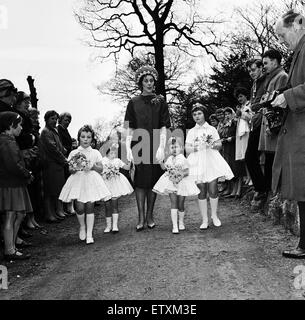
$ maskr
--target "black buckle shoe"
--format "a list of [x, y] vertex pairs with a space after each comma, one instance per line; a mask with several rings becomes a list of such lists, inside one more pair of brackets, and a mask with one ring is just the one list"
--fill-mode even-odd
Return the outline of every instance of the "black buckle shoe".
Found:
[[296, 249], [288, 250], [283, 251], [282, 255], [285, 257], [289, 258], [298, 259], [305, 259], [305, 249], [302, 249], [298, 247]]

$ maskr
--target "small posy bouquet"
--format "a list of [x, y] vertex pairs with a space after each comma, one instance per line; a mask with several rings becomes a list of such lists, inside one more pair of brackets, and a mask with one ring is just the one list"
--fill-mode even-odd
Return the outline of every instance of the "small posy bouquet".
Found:
[[103, 171], [102, 175], [104, 179], [109, 180], [118, 176], [119, 176], [119, 167], [112, 164], [105, 164], [103, 167]]
[[165, 165], [169, 179], [175, 185], [177, 185], [184, 177], [184, 171], [182, 166], [180, 165]]
[[209, 134], [208, 135], [204, 134], [196, 138], [194, 142], [199, 144], [199, 146], [208, 145], [206, 146], [211, 147], [214, 141], [213, 140], [213, 136]]
[[89, 162], [84, 154], [80, 152], [78, 152], [69, 160], [68, 165], [69, 163], [69, 168], [75, 171], [83, 171], [87, 169], [89, 169]]

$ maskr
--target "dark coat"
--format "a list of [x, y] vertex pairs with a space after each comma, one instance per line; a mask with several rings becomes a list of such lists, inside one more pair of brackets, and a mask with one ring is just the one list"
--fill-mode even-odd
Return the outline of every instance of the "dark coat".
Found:
[[13, 107], [9, 105], [0, 100], [0, 113], [3, 112], [9, 111], [14, 112], [16, 111], [12, 108]]
[[58, 133], [63, 146], [65, 149], [65, 156], [68, 156], [72, 150], [72, 139], [67, 129], [63, 127], [63, 126], [59, 124], [57, 127]]
[[[129, 128], [136, 129], [145, 129], [145, 131], [149, 136], [150, 144], [148, 143], [143, 145], [138, 155], [135, 147], [133, 155], [136, 162], [140, 162], [138, 158], [145, 154], [149, 154], [150, 158], [150, 164], [140, 163], [135, 165], [136, 171], [135, 169], [134, 187], [151, 189], [159, 179], [163, 172], [159, 164], [156, 164], [155, 155], [159, 145], [159, 133], [154, 132], [154, 129], [160, 129], [163, 127], [170, 128], [170, 118], [167, 104], [164, 99], [156, 101], [154, 100], [155, 96], [153, 95], [145, 96], [141, 95], [131, 99], [128, 104], [125, 116], [125, 126], [128, 123]], [[137, 143], [142, 141], [143, 138], [134, 133], [134, 140], [132, 146], [133, 148]]]
[[58, 197], [63, 186], [65, 182], [64, 168], [67, 164], [67, 161], [63, 153], [64, 149], [60, 140], [58, 133], [55, 129], [50, 129], [46, 127], [42, 131], [40, 137], [39, 145], [40, 155], [42, 161], [43, 167], [43, 179], [44, 191], [46, 195]]
[[0, 187], [20, 187], [25, 186], [28, 184], [30, 176], [31, 176], [30, 171], [26, 169], [24, 161], [21, 152], [15, 139], [13, 136], [2, 133], [0, 135], [0, 164], [1, 162], [0, 171]]
[[[265, 114], [268, 110], [264, 107], [262, 111], [263, 115], [258, 150], [266, 152], [275, 152], [276, 146], [277, 144], [278, 134], [270, 133], [267, 132], [269, 127]], [[264, 93], [271, 93], [276, 90], [280, 89], [286, 86], [287, 82], [288, 76], [282, 67], [278, 67], [269, 74], [267, 75], [265, 84], [265, 88]]]
[[291, 88], [283, 92], [288, 105], [287, 110], [287, 116], [278, 136], [278, 140], [273, 168], [273, 178], [272, 187], [275, 192], [279, 187], [283, 197], [287, 199], [291, 199], [299, 201], [305, 201], [305, 36], [303, 36], [294, 52], [293, 59], [288, 77], [288, 82], [291, 86]]

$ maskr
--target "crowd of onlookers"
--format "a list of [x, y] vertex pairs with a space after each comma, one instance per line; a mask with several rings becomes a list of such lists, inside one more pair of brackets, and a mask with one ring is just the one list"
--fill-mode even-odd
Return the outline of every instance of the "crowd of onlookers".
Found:
[[210, 116], [210, 123], [217, 128], [223, 145], [222, 154], [234, 173], [235, 177], [233, 180], [225, 182], [221, 187], [221, 194], [226, 197], [240, 197], [242, 194], [242, 185], [253, 186], [255, 192], [252, 204], [257, 207], [267, 200], [271, 190], [272, 172], [272, 168], [277, 140], [278, 132], [270, 129], [266, 115], [267, 109], [264, 103], [270, 94], [285, 87], [288, 76], [281, 65], [282, 56], [279, 51], [272, 49], [265, 52], [262, 58], [255, 58], [248, 61], [246, 65], [249, 73], [254, 82], [251, 91], [241, 87], [236, 88], [234, 94], [238, 103], [235, 111], [229, 107], [222, 109], [217, 109], [215, 113]]
[[[72, 139], [67, 129], [71, 121], [71, 115], [67, 113], [59, 114], [55, 111], [49, 111], [44, 115], [45, 127], [40, 133], [39, 116], [39, 110], [31, 106], [31, 97], [26, 93], [18, 90], [10, 80], [0, 79], [0, 116], [1, 156], [0, 183], [1, 190], [0, 205], [3, 211], [1, 215], [1, 242], [5, 245], [4, 256], [12, 260], [18, 260], [30, 258], [29, 254], [22, 253], [23, 249], [33, 246], [29, 240], [34, 234], [30, 231], [36, 229], [45, 235], [48, 231], [41, 225], [42, 221], [50, 223], [61, 222], [67, 215], [74, 215], [74, 210], [72, 202], [64, 210], [63, 203], [58, 200], [60, 190], [68, 175], [67, 157], [72, 149], [77, 147], [76, 139]], [[32, 209], [25, 216], [23, 211], [5, 212], [9, 201], [19, 204], [19, 198], [28, 197], [15, 192], [24, 192], [24, 189], [18, 189], [25, 186], [29, 196]], [[16, 147], [10, 140], [11, 135], [15, 137]], [[19, 125], [22, 130], [18, 131]], [[62, 175], [57, 173], [61, 171]]]

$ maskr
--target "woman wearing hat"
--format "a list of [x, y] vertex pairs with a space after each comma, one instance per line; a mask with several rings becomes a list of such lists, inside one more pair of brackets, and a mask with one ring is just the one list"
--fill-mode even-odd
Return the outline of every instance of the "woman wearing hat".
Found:
[[[154, 228], [153, 211], [156, 195], [152, 189], [162, 174], [162, 170], [158, 162], [164, 160], [164, 151], [166, 140], [166, 128], [170, 128], [170, 120], [168, 107], [163, 96], [154, 94], [158, 73], [152, 66], [143, 66], [137, 70], [135, 79], [141, 91], [140, 95], [132, 98], [128, 104], [125, 116], [125, 127], [127, 131], [126, 143], [127, 161], [133, 161], [135, 165], [135, 169], [134, 184], [138, 210], [138, 224], [135, 230], [140, 231], [144, 229], [144, 225], [146, 220], [148, 228]], [[146, 214], [145, 213], [145, 203], [147, 200]]]

